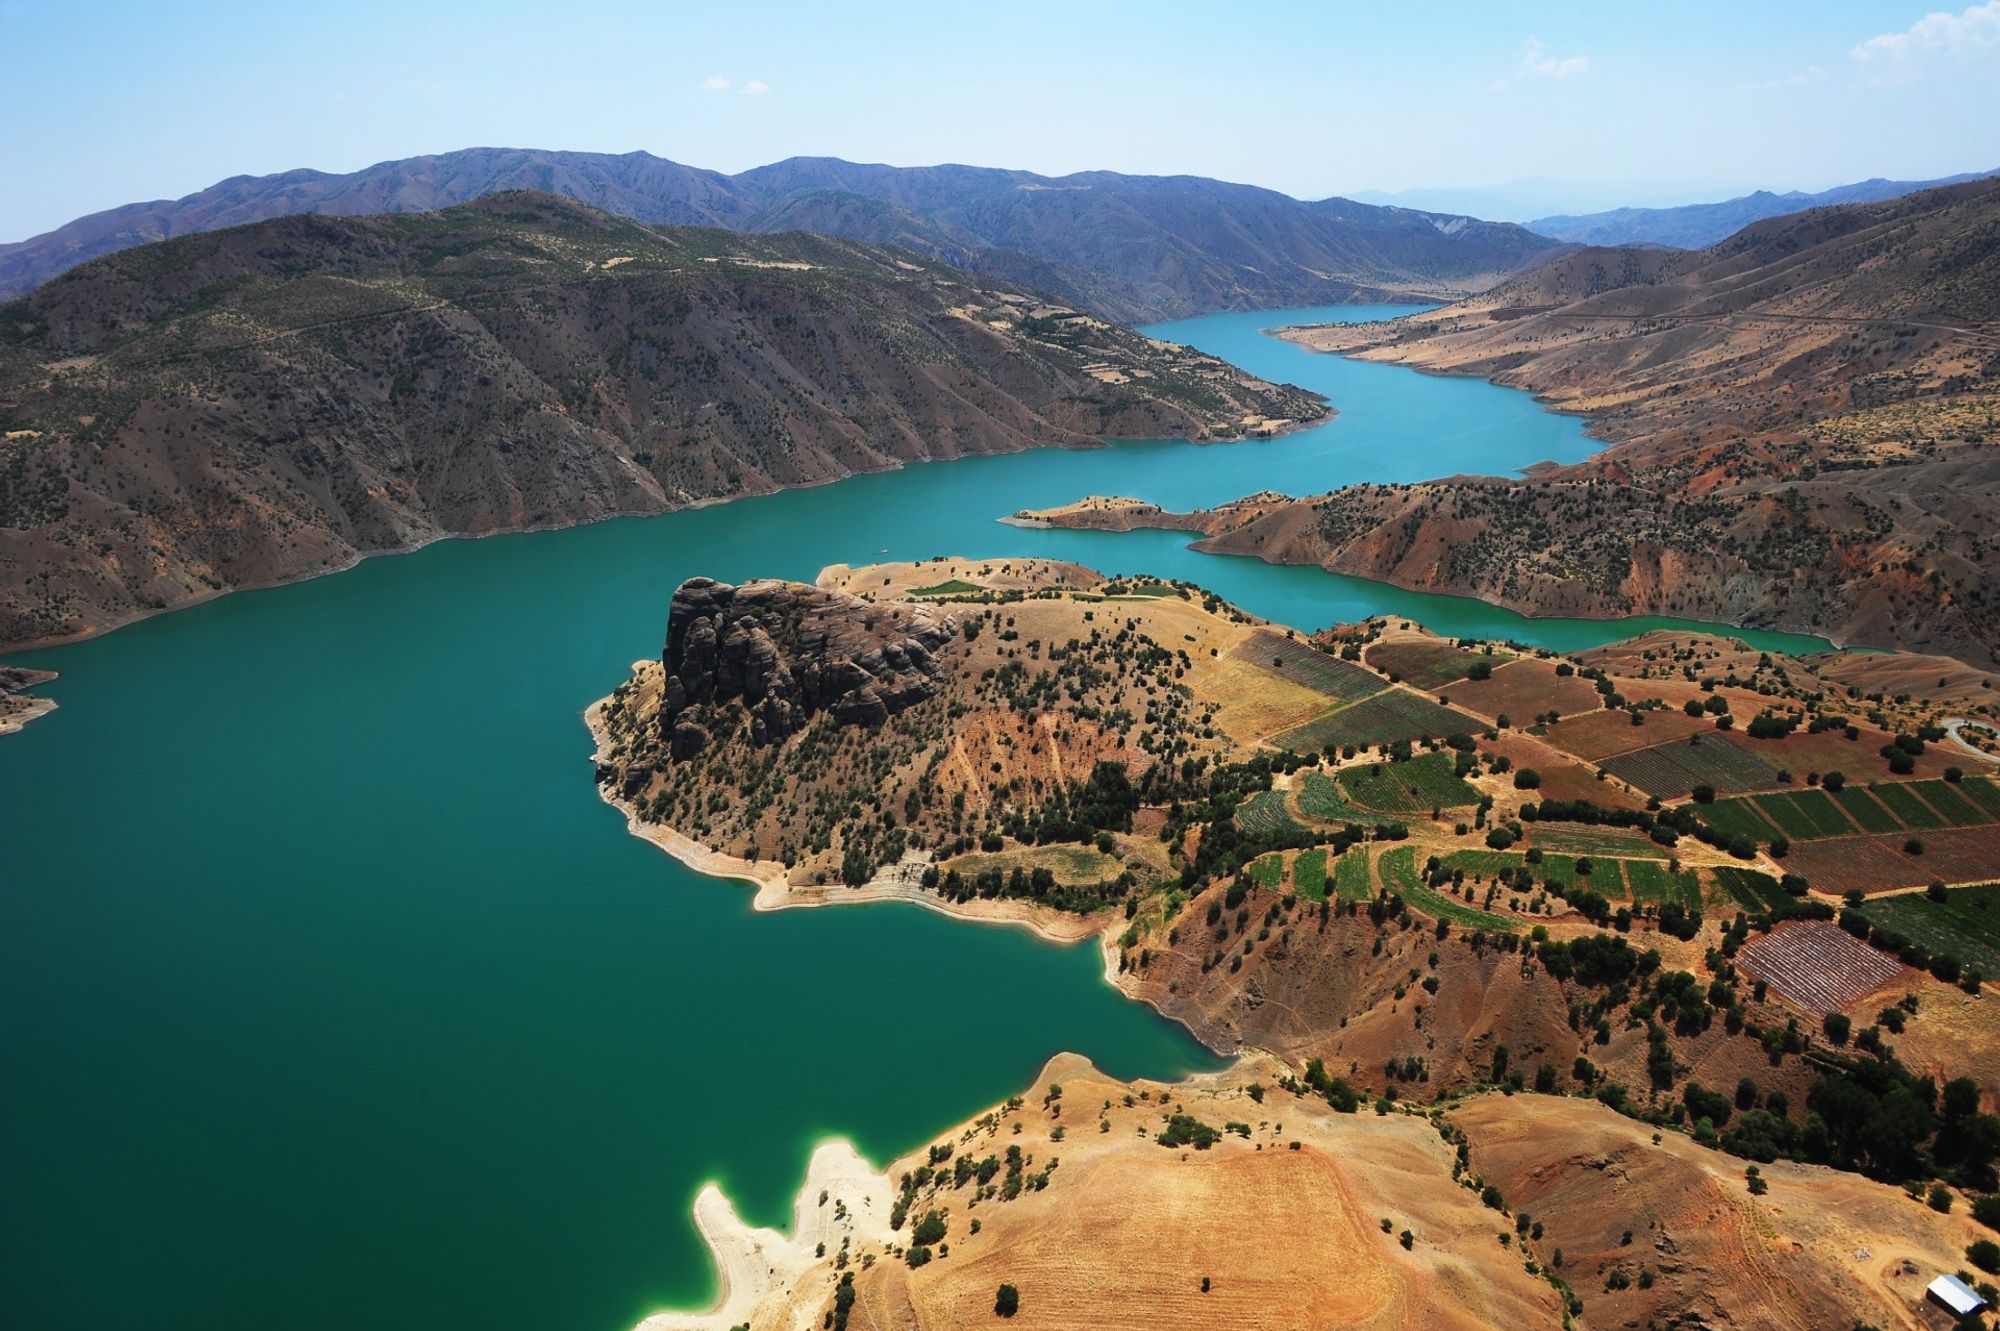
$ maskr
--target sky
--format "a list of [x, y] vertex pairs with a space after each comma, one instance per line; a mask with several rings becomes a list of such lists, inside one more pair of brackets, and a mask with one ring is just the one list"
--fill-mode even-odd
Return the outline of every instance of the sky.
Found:
[[303, 167], [342, 172], [383, 160], [477, 145], [646, 152], [729, 172], [799, 154], [916, 165], [950, 161], [1060, 173], [1086, 169], [1195, 174], [1260, 184], [1306, 198], [1442, 188], [1496, 216], [1725, 197], [1757, 187], [1814, 189], [1876, 175], [1915, 180], [2000, 165], [2000, 0], [1940, 9], [1885, 0], [1679, 0], [1675, 3], [1143, 3], [1095, 0], [1001, 4], [717, 1], [701, 4], [433, 0], [249, 3], [218, 0], [0, 0], [0, 45], [10, 97], [0, 128], [0, 241], [18, 240], [119, 203], [183, 195], [227, 177]]

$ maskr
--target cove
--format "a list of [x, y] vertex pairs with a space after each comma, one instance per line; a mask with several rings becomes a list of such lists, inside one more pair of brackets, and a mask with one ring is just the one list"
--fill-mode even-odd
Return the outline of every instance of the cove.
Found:
[[[1638, 625], [1528, 619], [1469, 602], [1189, 551], [1181, 535], [1021, 532], [994, 519], [1094, 492], [1135, 494], [1181, 508], [1271, 487], [1296, 491], [1581, 458], [1593, 447], [1578, 425], [1505, 388], [1318, 356], [1262, 336], [1268, 324], [1395, 313], [1374, 307], [1216, 316], [1156, 329], [1329, 394], [1344, 414], [1325, 426], [1268, 442], [1207, 447], [1168, 441], [937, 464], [651, 519], [439, 545], [301, 585], [234, 595], [72, 646], [8, 658], [61, 671], [57, 712], [0, 744], [0, 1325], [88, 1331], [142, 1325], [311, 1331], [475, 1325], [506, 1331], [621, 1331], [650, 1309], [705, 1303], [714, 1278], [688, 1217], [699, 1184], [714, 1178], [753, 1222], [781, 1223], [815, 1141], [842, 1134], [879, 1162], [1019, 1089], [1051, 1053], [1075, 1049], [1116, 1075], [1178, 1076], [1216, 1063], [1178, 1028], [1103, 985], [1096, 953], [894, 905], [752, 916], [746, 889], [696, 877], [632, 837], [594, 791], [580, 711], [660, 646], [671, 588], [690, 575], [811, 577], [824, 564], [949, 553], [1049, 555], [1203, 582], [1257, 612], [1305, 627], [1376, 612], [1412, 615], [1444, 633], [1496, 633], [1567, 648], [1627, 635]], [[1745, 633], [1773, 649], [1809, 648], [1815, 640]]]

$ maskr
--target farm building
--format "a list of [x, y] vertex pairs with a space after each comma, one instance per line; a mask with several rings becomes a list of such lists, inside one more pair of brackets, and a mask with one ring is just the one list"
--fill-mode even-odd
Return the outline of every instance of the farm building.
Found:
[[1940, 1274], [1927, 1288], [1927, 1297], [1961, 1318], [1978, 1312], [1986, 1306], [1986, 1300], [1970, 1287], [1952, 1274]]

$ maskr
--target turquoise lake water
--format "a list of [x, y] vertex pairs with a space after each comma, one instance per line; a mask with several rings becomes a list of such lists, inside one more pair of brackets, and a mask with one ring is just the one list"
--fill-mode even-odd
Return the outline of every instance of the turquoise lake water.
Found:
[[[1579, 425], [1508, 389], [1312, 355], [1258, 331], [1288, 321], [1385, 317], [1371, 307], [1211, 316], [1149, 330], [1326, 393], [1343, 414], [1331, 424], [1273, 441], [1224, 446], [1161, 442], [930, 465], [687, 513], [433, 547], [297, 586], [231, 596], [78, 645], [8, 658], [61, 671], [57, 713], [0, 742], [0, 1326], [77, 1331], [152, 1325], [222, 1331], [478, 1326], [488, 1331], [621, 1331], [650, 1309], [705, 1302], [714, 1278], [688, 1218], [694, 1192], [714, 1178], [754, 1221], [783, 1222], [814, 1142], [842, 1134], [879, 1162], [1020, 1088], [1051, 1053], [1075, 1049], [1118, 1075], [1174, 1076], [1217, 1064], [1182, 1031], [1104, 985], [1095, 953], [894, 905], [752, 916], [746, 888], [697, 877], [628, 835], [594, 790], [581, 710], [659, 648], [671, 589], [687, 575], [811, 577], [823, 564], [944, 554], [1037, 554], [1199, 581], [1254, 611], [1306, 628], [1378, 612], [1410, 615], [1448, 634], [1497, 634], [1573, 649], [1665, 622], [1534, 621], [1474, 603], [1189, 551], [1180, 535], [1018, 531], [993, 519], [1101, 491], [1187, 508], [1270, 488], [1310, 494], [1347, 482], [1507, 470], [1591, 451]], [[1744, 634], [1775, 650], [1813, 646], [1789, 635]]]

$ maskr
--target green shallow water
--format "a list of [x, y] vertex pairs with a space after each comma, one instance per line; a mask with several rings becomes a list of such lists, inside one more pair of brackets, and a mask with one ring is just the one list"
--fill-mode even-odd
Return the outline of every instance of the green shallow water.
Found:
[[[1217, 1064], [1182, 1031], [1103, 985], [1095, 953], [893, 905], [752, 917], [746, 889], [696, 877], [632, 837], [594, 792], [580, 711], [659, 646], [670, 589], [686, 575], [809, 577], [826, 563], [949, 553], [1053, 555], [1201, 581], [1258, 612], [1306, 627], [1378, 611], [1412, 615], [1447, 633], [1497, 633], [1569, 648], [1628, 634], [1637, 626], [1529, 620], [1481, 605], [1190, 551], [1177, 535], [1020, 532], [992, 519], [1094, 491], [1136, 494], [1179, 508], [1271, 486], [1306, 493], [1356, 479], [1403, 479], [1585, 456], [1581, 427], [1506, 389], [1314, 356], [1260, 335], [1259, 327], [1309, 317], [1380, 317], [1373, 309], [1213, 316], [1157, 330], [1330, 394], [1344, 414], [1328, 426], [1267, 443], [1202, 447], [1171, 441], [933, 465], [666, 517], [436, 546], [310, 583], [229, 597], [70, 647], [9, 658], [60, 670], [59, 712], [0, 742], [0, 1325], [77, 1331], [144, 1326], [619, 1331], [650, 1309], [706, 1301], [714, 1278], [688, 1217], [699, 1184], [717, 1179], [753, 1221], [783, 1222], [813, 1143], [837, 1133], [880, 1161], [1019, 1088], [1051, 1053], [1075, 1049], [1118, 1075], [1174, 1076]], [[1774, 650], [1813, 641], [1757, 634]]]

